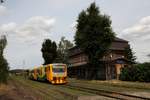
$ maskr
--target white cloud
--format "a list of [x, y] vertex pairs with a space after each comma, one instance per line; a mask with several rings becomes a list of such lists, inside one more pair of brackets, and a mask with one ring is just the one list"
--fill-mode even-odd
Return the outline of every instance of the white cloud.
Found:
[[0, 25], [0, 36], [1, 34], [5, 34], [9, 36], [7, 36], [8, 44], [5, 51], [5, 56], [9, 63], [10, 63], [11, 67], [13, 66], [14, 67], [19, 68], [19, 66], [23, 66], [22, 63], [23, 60], [25, 60], [27, 65], [39, 65], [43, 63], [42, 55], [40, 51], [42, 44], [43, 40], [46, 38], [52, 38], [49, 36], [53, 35], [51, 33], [54, 26], [56, 19], [48, 16], [35, 16], [28, 19], [21, 24], [20, 24], [13, 22], [12, 22], [5, 24]]
[[59, 6], [59, 8], [63, 8], [67, 7], [67, 9], [69, 5], [70, 6], [76, 5], [82, 2], [80, 1], [82, 0], [49, 0], [49, 3], [53, 5], [50, 5], [58, 8]]
[[69, 29], [70, 27], [73, 32], [74, 33], [76, 31], [77, 23], [76, 21], [72, 23], [69, 27]]
[[139, 23], [144, 24], [142, 25], [146, 24], [145, 25], [150, 23], [150, 16], [148, 16], [143, 18], [142, 18]]
[[8, 9], [4, 6], [0, 5], [0, 16], [7, 15], [8, 13]]
[[13, 22], [7, 23], [9, 24], [4, 24], [0, 26], [0, 32], [3, 33], [10, 35], [8, 36], [13, 36], [19, 40], [25, 42], [34, 42], [38, 40], [40, 41], [44, 38], [49, 38], [47, 37], [51, 35], [50, 34], [51, 30], [55, 23], [55, 19], [47, 16], [35, 16], [30, 18], [22, 24], [19, 25], [19, 24]]
[[0, 28], [0, 32], [9, 33], [9, 32], [13, 32], [16, 28], [17, 24], [13, 22], [9, 22], [11, 23], [1, 25]]
[[150, 44], [149, 46], [150, 40], [150, 16], [146, 16], [148, 17], [141, 18], [138, 23], [137, 23], [131, 27], [128, 28], [123, 30], [121, 36], [122, 37], [130, 41], [130, 43], [133, 48], [133, 49], [136, 53], [136, 55], [138, 59], [138, 61], [142, 62], [147, 61], [149, 61], [150, 60], [148, 56], [146, 55], [150, 54]]
[[76, 20], [75, 22], [74, 22], [69, 26], [72, 28], [76, 28], [77, 24]]
[[149, 16], [142, 18], [138, 23], [133, 26], [128, 28], [124, 30], [123, 31], [122, 37], [123, 36], [129, 39], [135, 39], [142, 38], [144, 40], [143, 36], [144, 37], [149, 38], [150, 40], [150, 34], [149, 36], [150, 30], [150, 16]]

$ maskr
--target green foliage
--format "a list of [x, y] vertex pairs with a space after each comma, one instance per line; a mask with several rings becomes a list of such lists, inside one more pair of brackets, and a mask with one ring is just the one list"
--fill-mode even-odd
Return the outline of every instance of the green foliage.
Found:
[[90, 64], [94, 67], [99, 65], [99, 59], [102, 58], [107, 51], [111, 44], [115, 36], [115, 34], [112, 30], [110, 17], [106, 15], [101, 14], [98, 7], [97, 8], [95, 3], [92, 3], [89, 8], [85, 11], [84, 10], [79, 14], [77, 22], [78, 22], [77, 27], [75, 38], [75, 42], [77, 46], [78, 46], [85, 52], [89, 59], [89, 64]]
[[120, 79], [126, 81], [135, 81], [146, 82], [150, 82], [150, 63], [145, 63], [141, 64], [138, 64], [131, 67], [127, 67], [123, 68], [121, 72]]
[[0, 3], [4, 3], [4, 0], [0, 0]]
[[7, 59], [4, 59], [1, 55], [0, 57], [0, 83], [7, 83], [8, 76], [9, 70], [8, 72], [9, 69], [8, 64], [6, 60]]
[[2, 37], [1, 35], [0, 42], [0, 55], [3, 55], [3, 52], [7, 44], [7, 40], [5, 35], [3, 35]]
[[73, 43], [72, 43], [68, 40], [65, 39], [65, 37], [61, 37], [61, 39], [58, 45], [58, 51], [57, 49], [59, 62], [61, 62], [66, 64], [70, 63], [67, 61], [69, 60], [68, 49], [72, 47], [73, 47]]
[[128, 61], [132, 62], [130, 63], [132, 64], [136, 63], [136, 56], [134, 56], [134, 54], [131, 48], [130, 49], [130, 45], [126, 47], [125, 50], [125, 57]]
[[7, 44], [7, 41], [6, 36], [1, 36], [0, 41], [0, 84], [3, 83], [7, 83], [8, 75], [8, 71], [9, 69], [7, 61], [3, 56], [3, 52]]
[[53, 63], [54, 59], [55, 60], [57, 56], [57, 46], [55, 42], [50, 40], [51, 39], [45, 39], [45, 41], [43, 42], [41, 50], [44, 61], [44, 65], [48, 64]]

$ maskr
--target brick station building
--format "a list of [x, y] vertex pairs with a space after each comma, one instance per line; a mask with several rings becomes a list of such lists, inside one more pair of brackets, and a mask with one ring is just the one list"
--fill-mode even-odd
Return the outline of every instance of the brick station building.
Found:
[[[103, 66], [97, 68], [97, 73], [95, 73], [97, 77], [96, 79], [108, 80], [111, 79], [118, 79], [120, 74], [121, 68], [124, 67], [128, 66], [128, 61], [125, 59], [124, 54], [125, 56], [124, 52], [125, 48], [129, 45], [127, 41], [116, 37], [112, 43], [107, 54], [101, 59], [99, 60], [103, 62]], [[70, 64], [68, 68], [68, 75], [71, 77], [75, 77], [79, 78], [86, 79], [87, 74], [92, 70], [92, 66], [91, 69], [88, 67], [87, 66], [88, 58], [82, 50], [81, 52], [81, 49], [75, 46], [75, 47], [69, 49], [69, 62]]]

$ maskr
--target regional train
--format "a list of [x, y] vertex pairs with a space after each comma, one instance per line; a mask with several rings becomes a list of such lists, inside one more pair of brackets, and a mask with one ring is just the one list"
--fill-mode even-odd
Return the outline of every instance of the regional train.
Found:
[[47, 81], [53, 84], [63, 84], [67, 83], [67, 66], [68, 65], [64, 64], [56, 63], [58, 64], [53, 64], [43, 65], [39, 67], [35, 68], [32, 70], [30, 70], [29, 74], [29, 78], [34, 80], [41, 81]]

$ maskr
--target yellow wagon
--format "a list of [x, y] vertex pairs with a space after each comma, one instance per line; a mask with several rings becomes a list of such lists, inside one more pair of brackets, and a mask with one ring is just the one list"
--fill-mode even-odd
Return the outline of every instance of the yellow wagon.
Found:
[[62, 84], [67, 83], [67, 79], [66, 81], [67, 75], [67, 66], [66, 64], [62, 64], [58, 63], [56, 64], [50, 64], [42, 66], [35, 68], [32, 70], [31, 70], [29, 75], [30, 79], [33, 79], [39, 81], [48, 81], [52, 83], [53, 84]]

